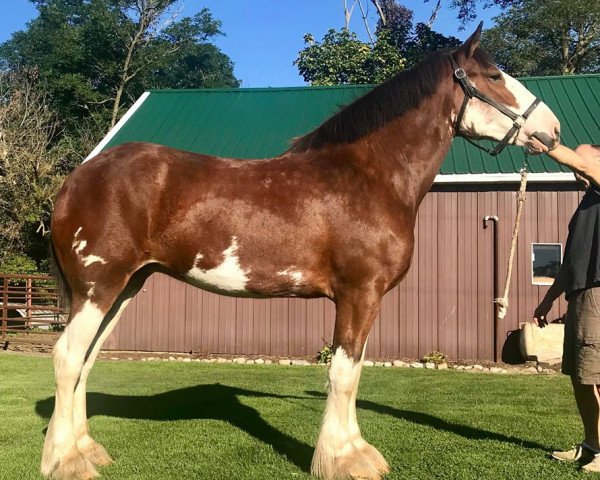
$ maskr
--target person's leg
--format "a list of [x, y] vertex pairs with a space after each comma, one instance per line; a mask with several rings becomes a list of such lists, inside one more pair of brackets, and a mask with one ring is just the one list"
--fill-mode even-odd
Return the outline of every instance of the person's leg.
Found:
[[596, 453], [600, 452], [600, 398], [597, 385], [583, 385], [572, 377], [572, 382], [574, 394], [578, 409], [584, 428], [584, 442], [587, 447]]

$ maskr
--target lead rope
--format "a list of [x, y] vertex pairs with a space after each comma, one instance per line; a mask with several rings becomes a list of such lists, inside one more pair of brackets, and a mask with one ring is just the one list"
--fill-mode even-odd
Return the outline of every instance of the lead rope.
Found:
[[511, 246], [506, 277], [503, 297], [495, 299], [495, 303], [499, 305], [498, 312], [498, 318], [503, 319], [506, 315], [509, 303], [508, 298], [510, 288], [513, 265], [514, 255], [516, 250], [521, 217], [522, 215], [526, 199], [526, 190], [528, 170], [527, 155], [525, 155], [524, 165], [520, 172], [521, 177], [520, 190], [516, 193], [517, 205], [517, 212], [511, 242]]

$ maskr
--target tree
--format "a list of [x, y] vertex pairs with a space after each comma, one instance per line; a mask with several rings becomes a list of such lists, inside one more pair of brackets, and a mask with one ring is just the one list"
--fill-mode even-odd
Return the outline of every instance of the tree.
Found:
[[345, 29], [338, 31], [331, 29], [324, 36], [322, 42], [316, 42], [310, 34], [305, 35], [304, 40], [307, 46], [299, 52], [298, 59], [294, 62], [298, 67], [300, 73], [306, 81], [314, 85], [359, 84], [372, 83], [379, 83], [404, 67], [404, 60], [399, 53], [389, 42], [389, 38], [383, 36], [373, 45], [360, 41], [355, 33]]
[[542, 2], [535, 0], [521, 0], [496, 18], [496, 26], [484, 32], [483, 44], [494, 56], [498, 64], [510, 74], [519, 76], [536, 75], [559, 75], [600, 72], [600, 3], [596, 0], [546, 0]]
[[379, 16], [376, 32], [378, 36], [384, 32], [388, 32], [392, 44], [399, 50], [402, 57], [406, 59], [406, 68], [412, 67], [421, 60], [428, 53], [439, 49], [457, 47], [463, 42], [452, 36], [447, 37], [432, 30], [431, 26], [420, 22], [413, 26], [413, 12], [394, 0], [377, 0]]
[[[459, 45], [460, 41], [452, 37], [447, 37], [435, 32], [427, 25], [419, 23], [413, 27], [413, 12], [400, 4], [395, 0], [371, 0], [376, 4], [379, 17], [374, 30], [374, 38], [371, 34], [371, 28], [367, 29], [372, 42], [362, 42], [355, 33], [346, 28], [338, 31], [332, 29], [327, 32], [320, 43], [310, 34], [304, 36], [306, 47], [299, 54], [294, 63], [305, 80], [313, 85], [322, 85], [372, 83], [380, 83], [405, 68], [413, 66], [428, 52], [442, 48]], [[345, 18], [348, 23], [354, 4], [350, 8], [345, 3]], [[358, 1], [366, 25], [368, 25], [362, 4]]]
[[24, 30], [13, 34], [12, 38], [0, 46], [0, 62], [5, 69], [37, 68], [48, 90], [52, 105], [64, 120], [68, 131], [78, 128], [83, 119], [91, 119], [102, 133], [115, 123], [120, 113], [134, 101], [147, 87], [164, 88], [181, 86], [182, 74], [186, 79], [185, 86], [240, 86], [233, 74], [233, 66], [229, 58], [211, 43], [215, 36], [221, 35], [220, 24], [206, 8], [194, 16], [177, 20], [175, 10], [178, 0], [29, 0], [36, 4], [39, 14]]
[[60, 134], [60, 127], [56, 114], [48, 107], [48, 95], [39, 85], [37, 73], [34, 69], [0, 74], [0, 193], [0, 271], [28, 271], [44, 269], [48, 246], [45, 235], [48, 231], [53, 198], [61, 184], [66, 166], [63, 162], [70, 144], [56, 141]]

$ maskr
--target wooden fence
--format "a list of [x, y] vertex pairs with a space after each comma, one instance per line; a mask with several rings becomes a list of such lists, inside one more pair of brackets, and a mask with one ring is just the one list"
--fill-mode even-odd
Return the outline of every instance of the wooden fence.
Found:
[[[1, 342], [5, 350], [10, 342], [18, 342], [53, 343], [56, 339], [56, 332], [62, 330], [66, 321], [66, 311], [60, 305], [58, 288], [53, 278], [45, 275], [16, 275], [0, 273]], [[35, 333], [35, 340], [30, 339], [31, 333]]]

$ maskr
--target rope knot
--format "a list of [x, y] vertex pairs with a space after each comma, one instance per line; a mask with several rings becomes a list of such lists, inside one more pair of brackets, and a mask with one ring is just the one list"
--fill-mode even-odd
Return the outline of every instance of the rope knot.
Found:
[[495, 299], [495, 303], [499, 306], [498, 311], [498, 317], [499, 319], [503, 319], [506, 315], [509, 304], [508, 298], [507, 297], [503, 297], [501, 298], [497, 298]]

